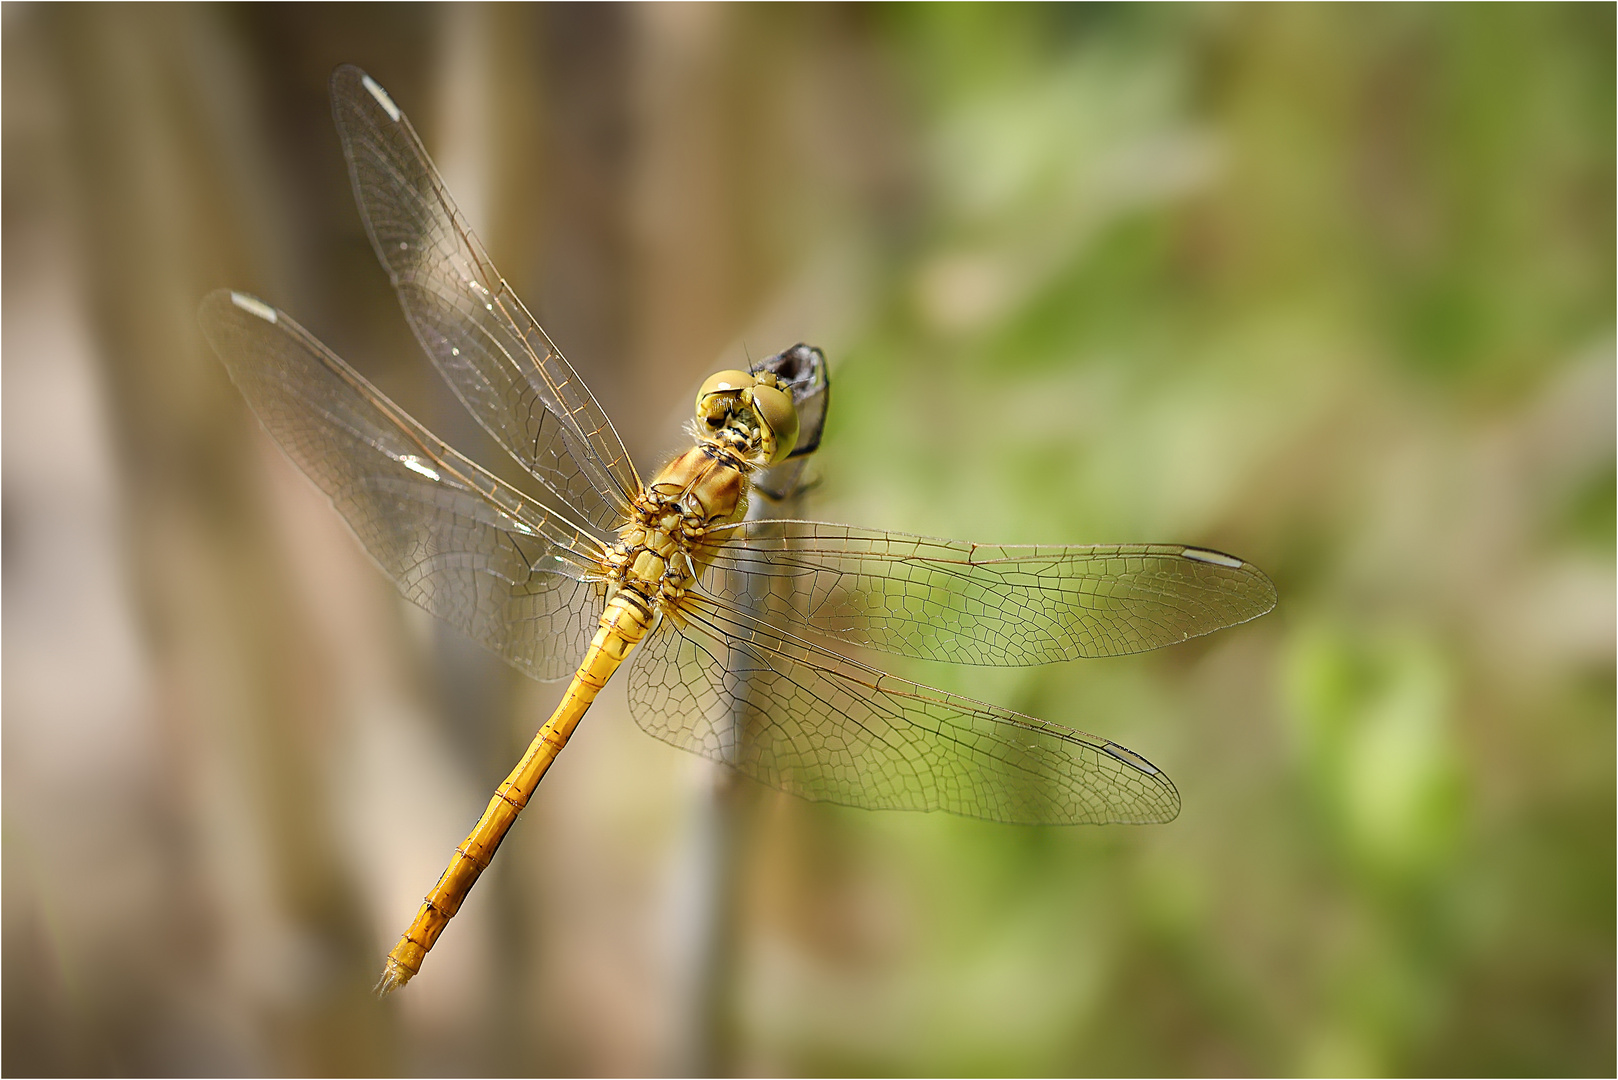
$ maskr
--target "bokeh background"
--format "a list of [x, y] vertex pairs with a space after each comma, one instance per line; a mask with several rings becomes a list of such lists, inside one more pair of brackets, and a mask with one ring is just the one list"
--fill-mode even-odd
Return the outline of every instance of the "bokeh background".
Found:
[[[7, 4], [3, 10], [4, 452], [3, 1063], [6, 1073], [1612, 1073], [1614, 1069], [1614, 10], [1613, 6], [65, 7]], [[997, 543], [1177, 540], [1235, 551], [1271, 572], [1282, 603], [1261, 621], [1153, 655], [1006, 672], [909, 665], [904, 674], [1109, 736], [1148, 755], [1179, 782], [1185, 811], [1166, 827], [1044, 829], [816, 806], [752, 788], [639, 733], [609, 687], [415, 983], [381, 1005], [368, 996], [380, 959], [559, 691], [526, 681], [396, 598], [319, 495], [267, 442], [199, 336], [194, 309], [213, 287], [247, 288], [288, 310], [447, 438], [490, 456], [416, 348], [360, 227], [325, 96], [328, 73], [343, 60], [366, 66], [412, 117], [495, 259], [594, 388], [645, 466], [676, 446], [689, 397], [705, 371], [805, 339], [827, 348], [836, 381], [813, 516]]]

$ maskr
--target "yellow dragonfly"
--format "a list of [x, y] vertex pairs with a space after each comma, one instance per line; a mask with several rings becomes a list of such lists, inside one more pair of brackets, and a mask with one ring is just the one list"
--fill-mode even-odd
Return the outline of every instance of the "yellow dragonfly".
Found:
[[799, 520], [753, 520], [744, 515], [752, 480], [799, 450], [801, 374], [820, 360], [807, 346], [788, 351], [798, 366], [719, 372], [697, 393], [692, 445], [644, 482], [594, 396], [506, 284], [457, 209], [415, 131], [385, 90], [357, 67], [343, 66], [332, 77], [334, 108], [360, 211], [416, 336], [466, 408], [538, 483], [531, 492], [509, 484], [433, 435], [283, 312], [247, 294], [220, 290], [202, 302], [200, 324], [254, 413], [291, 459], [326, 493], [374, 561], [405, 595], [538, 680], [572, 679], [563, 699], [494, 796], [387, 960], [377, 990], [387, 994], [413, 977], [598, 692], [626, 659], [631, 714], [647, 733], [799, 797], [867, 808], [939, 810], [1007, 823], [1165, 822], [1178, 815], [1180, 796], [1167, 776], [1143, 757], [1102, 737], [893, 677], [845, 654], [849, 646], [959, 664], [1026, 665], [1145, 651], [1247, 621], [1272, 609], [1277, 595], [1267, 576], [1243, 560], [1208, 549], [1174, 544], [998, 547]]

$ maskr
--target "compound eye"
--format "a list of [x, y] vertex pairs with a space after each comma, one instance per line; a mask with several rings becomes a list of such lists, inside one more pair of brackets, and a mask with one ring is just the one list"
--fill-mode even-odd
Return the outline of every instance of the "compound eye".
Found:
[[702, 385], [696, 398], [695, 409], [697, 417], [713, 427], [719, 427], [741, 394], [755, 385], [756, 381], [749, 373], [737, 370], [726, 370], [711, 375]]
[[724, 370], [709, 376], [704, 382], [697, 396], [699, 401], [712, 394], [727, 392], [739, 392], [753, 387], [758, 382], [753, 375], [739, 370]]
[[755, 385], [749, 393], [755, 413], [763, 426], [773, 438], [773, 447], [769, 447], [768, 464], [773, 465], [785, 460], [796, 446], [799, 433], [799, 421], [796, 409], [789, 394], [773, 386]]

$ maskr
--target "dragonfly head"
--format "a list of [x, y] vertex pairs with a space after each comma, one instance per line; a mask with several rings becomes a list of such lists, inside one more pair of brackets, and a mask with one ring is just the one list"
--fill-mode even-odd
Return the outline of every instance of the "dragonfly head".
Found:
[[704, 383], [696, 398], [696, 420], [699, 433], [704, 438], [725, 444], [759, 467], [772, 466], [786, 459], [795, 447], [799, 433], [799, 420], [790, 394], [779, 386], [775, 376], [769, 373], [753, 374], [737, 370], [727, 370], [712, 375]]

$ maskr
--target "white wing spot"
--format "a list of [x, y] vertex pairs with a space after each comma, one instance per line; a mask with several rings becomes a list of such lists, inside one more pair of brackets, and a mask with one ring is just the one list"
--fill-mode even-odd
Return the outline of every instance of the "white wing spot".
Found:
[[393, 121], [398, 122], [401, 117], [401, 112], [391, 99], [385, 90], [368, 75], [362, 75], [362, 84]]
[[256, 316], [271, 324], [277, 324], [278, 318], [276, 310], [251, 295], [231, 291], [230, 295], [232, 302], [235, 306]]
[[1158, 770], [1143, 758], [1124, 748], [1108, 742], [1103, 748], [1104, 752], [1118, 760], [1138, 770], [1154, 776], [1160, 774]]
[[1183, 557], [1197, 561], [1235, 569], [1244, 565], [1241, 560], [1227, 555], [1207, 550], [1192, 548], [1185, 548], [1182, 552]]
[[408, 455], [398, 459], [405, 467], [432, 480], [436, 481], [440, 479], [440, 475], [422, 462], [420, 458], [413, 455]]

